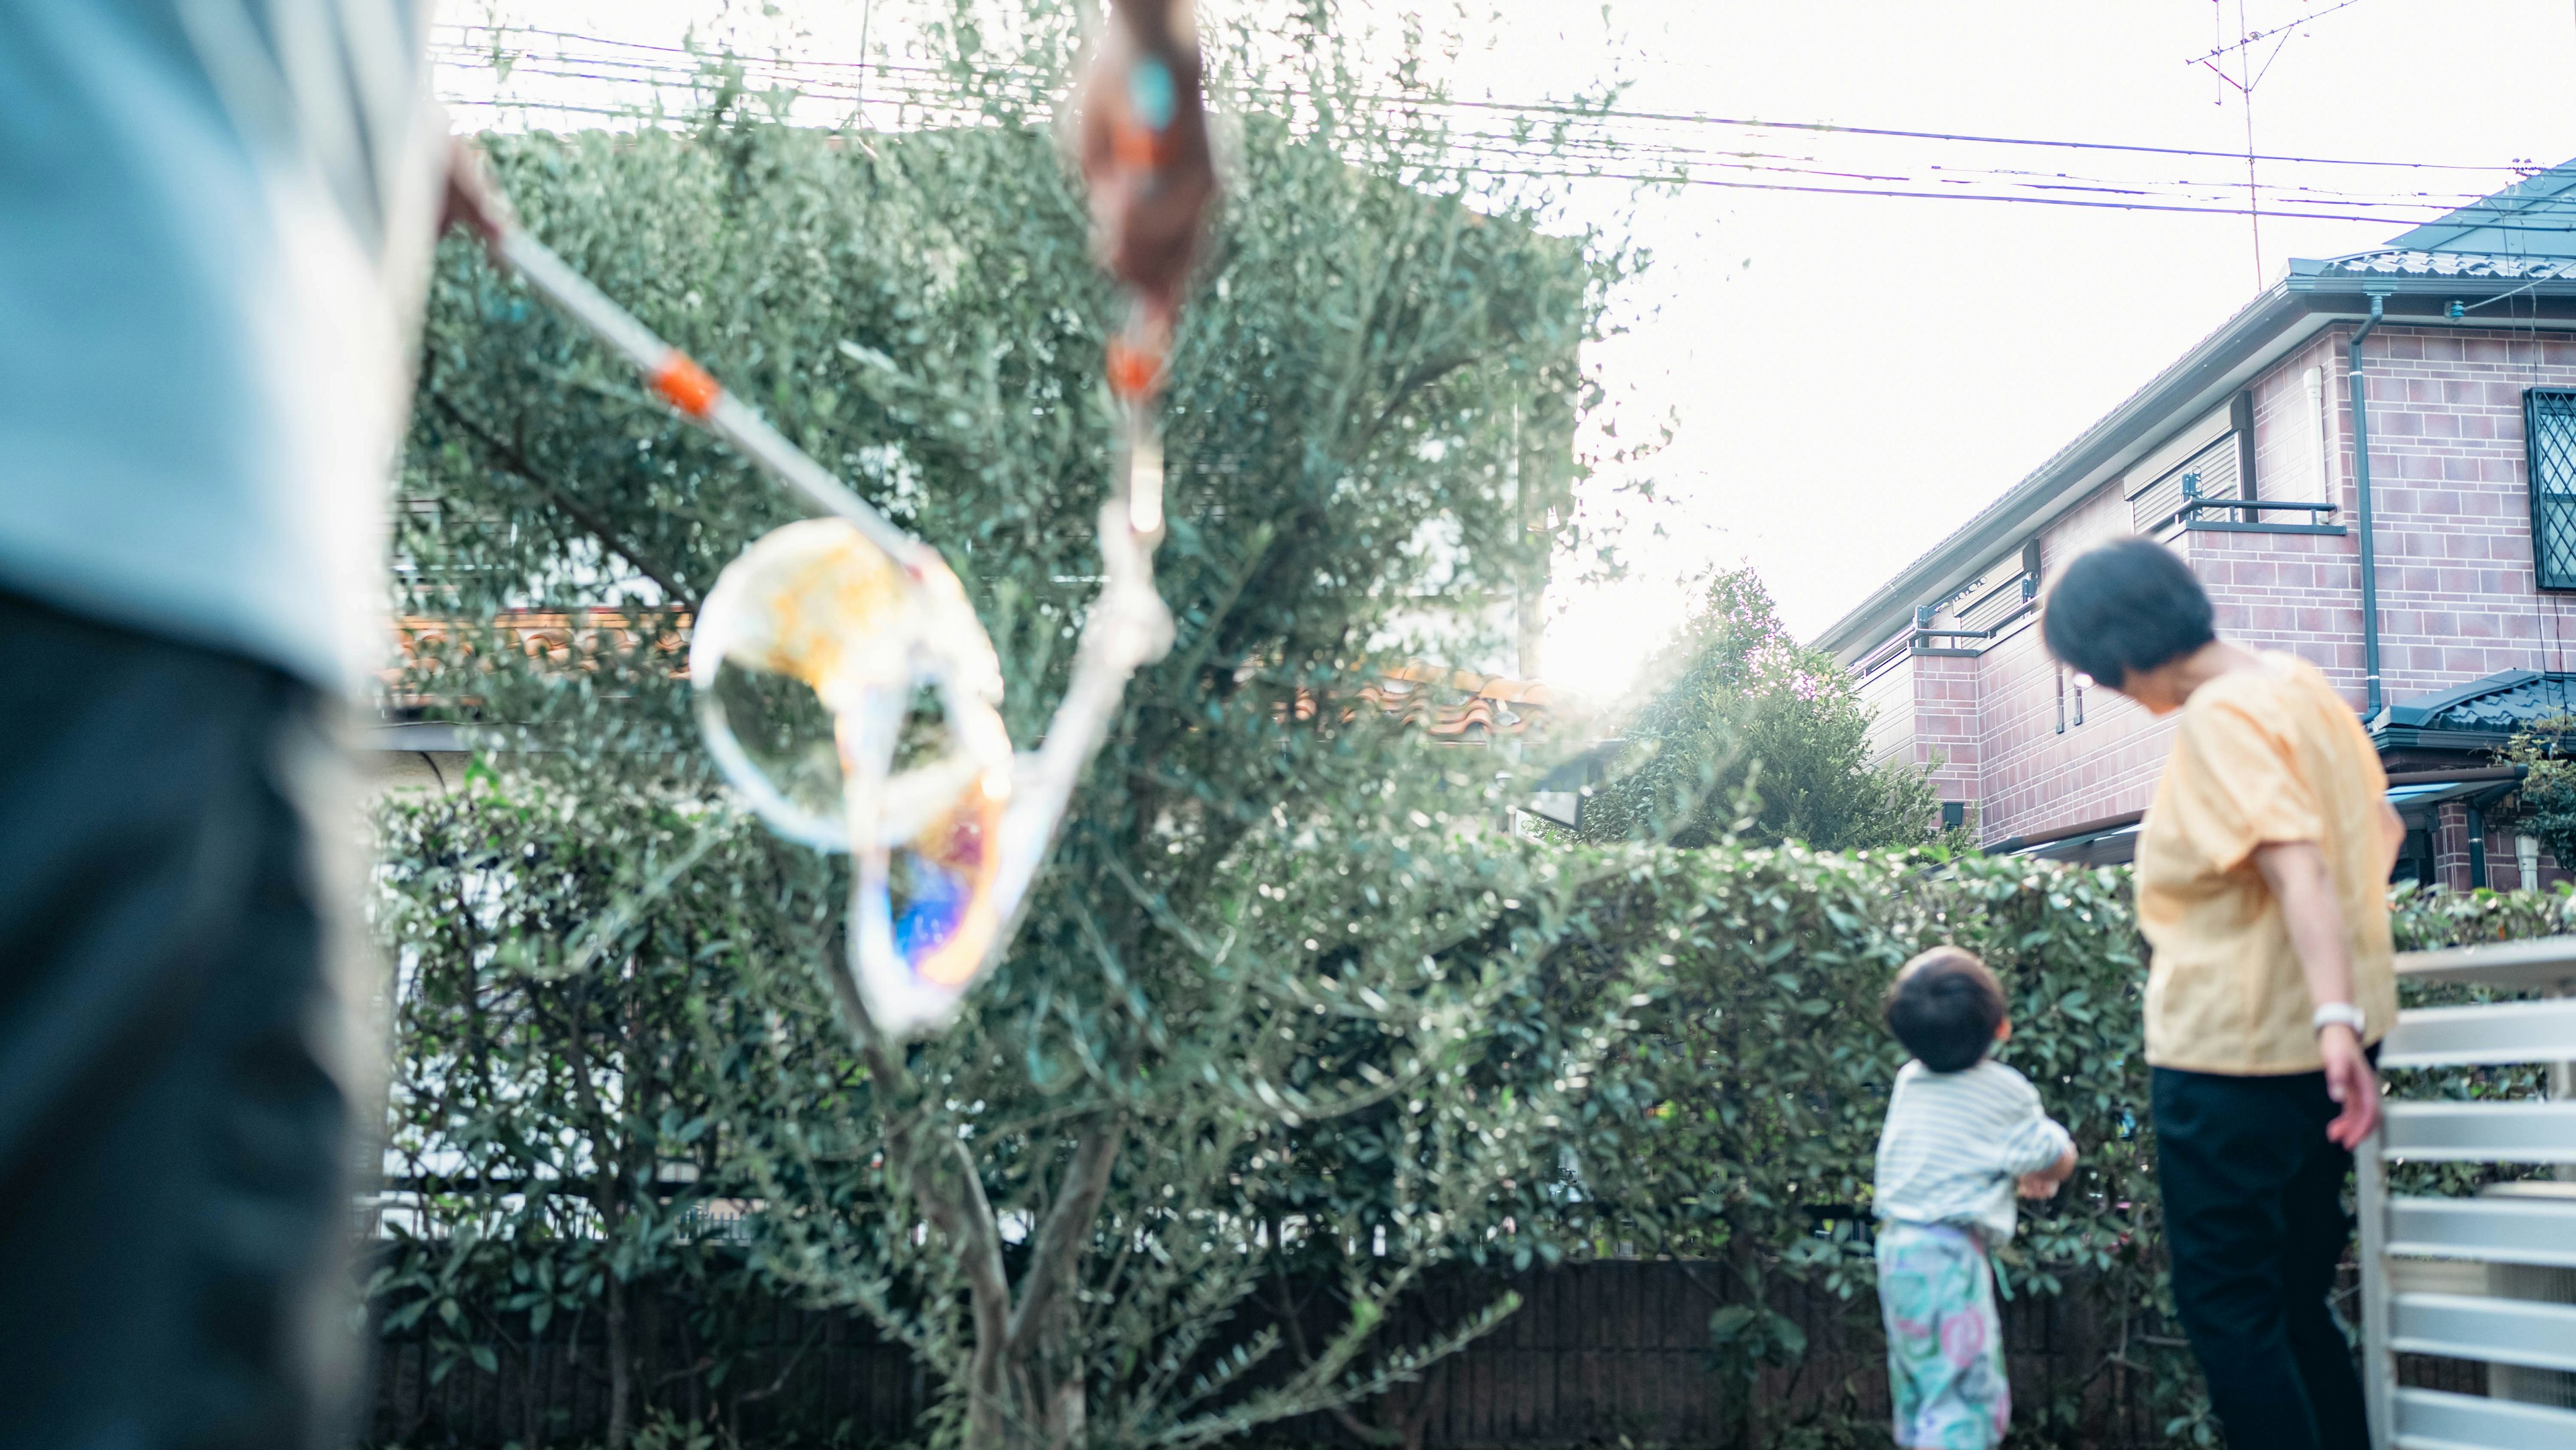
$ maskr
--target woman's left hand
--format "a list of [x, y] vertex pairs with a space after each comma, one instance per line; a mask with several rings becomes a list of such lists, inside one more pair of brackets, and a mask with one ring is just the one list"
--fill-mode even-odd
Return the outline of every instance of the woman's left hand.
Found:
[[2327, 1126], [2328, 1138], [2346, 1150], [2354, 1150], [2377, 1128], [2380, 1116], [2380, 1091], [2375, 1071], [2356, 1035], [2349, 1027], [2338, 1023], [2326, 1026], [2318, 1036], [2328, 1094], [2343, 1109]]

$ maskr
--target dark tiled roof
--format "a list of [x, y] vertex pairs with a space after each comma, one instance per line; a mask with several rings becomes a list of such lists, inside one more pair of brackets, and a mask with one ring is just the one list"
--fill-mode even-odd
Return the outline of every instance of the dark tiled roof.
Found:
[[2448, 693], [2419, 697], [2389, 706], [2386, 723], [2398, 727], [2507, 734], [2549, 717], [2576, 713], [2576, 672], [2509, 671], [2483, 678]]
[[2434, 252], [2385, 248], [2331, 259], [2321, 263], [2318, 275], [2332, 274], [2443, 277], [2537, 281], [2576, 276], [2576, 258], [2541, 257], [2472, 253]]

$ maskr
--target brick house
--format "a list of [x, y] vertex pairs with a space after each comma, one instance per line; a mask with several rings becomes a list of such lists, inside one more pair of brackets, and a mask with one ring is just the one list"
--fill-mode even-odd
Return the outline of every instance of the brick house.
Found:
[[2576, 162], [2570, 162], [2365, 253], [2298, 261], [2215, 332], [1815, 640], [1854, 672], [1877, 713], [1876, 758], [1928, 764], [1950, 818], [1970, 821], [1987, 847], [2082, 860], [2124, 860], [2167, 748], [2170, 725], [2056, 667], [2039, 640], [2036, 601], [2053, 568], [2095, 543], [2141, 533], [2176, 548], [2210, 590], [2224, 635], [2314, 660], [2345, 693], [2377, 739], [2411, 837], [2398, 874], [2457, 885], [2515, 885], [2554, 866], [2485, 816], [2514, 786], [2490, 753], [2518, 726], [2576, 703], [2576, 395]]

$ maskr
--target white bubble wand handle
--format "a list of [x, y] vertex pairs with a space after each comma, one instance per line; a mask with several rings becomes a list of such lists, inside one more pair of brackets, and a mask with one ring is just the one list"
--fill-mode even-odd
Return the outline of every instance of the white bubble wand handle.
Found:
[[[1099, 524], [1105, 583], [1086, 621], [1065, 696], [1059, 703], [1038, 752], [1021, 757], [1002, 836], [1004, 850], [997, 893], [1009, 906], [1014, 926], [1035, 875], [1050, 849], [1082, 772], [1100, 748], [1121, 707], [1126, 686], [1137, 669], [1163, 658], [1173, 642], [1174, 620], [1154, 585], [1153, 557], [1163, 534], [1164, 461], [1151, 394], [1121, 397], [1122, 435], [1121, 484], [1102, 505]], [[1119, 388], [1118, 348], [1112, 347], [1112, 385]]]
[[766, 421], [755, 409], [725, 389], [687, 353], [666, 342], [517, 224], [500, 222], [490, 250], [538, 292], [632, 364], [657, 396], [734, 446], [764, 472], [827, 513], [849, 520], [876, 545], [910, 572], [945, 567], [933, 550], [898, 527]]

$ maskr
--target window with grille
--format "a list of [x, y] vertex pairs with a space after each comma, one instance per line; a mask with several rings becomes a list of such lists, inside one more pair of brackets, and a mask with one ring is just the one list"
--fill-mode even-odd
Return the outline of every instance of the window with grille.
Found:
[[2526, 441], [2533, 549], [2538, 588], [2554, 590], [2576, 590], [2576, 390], [2534, 389], [2526, 391]]

